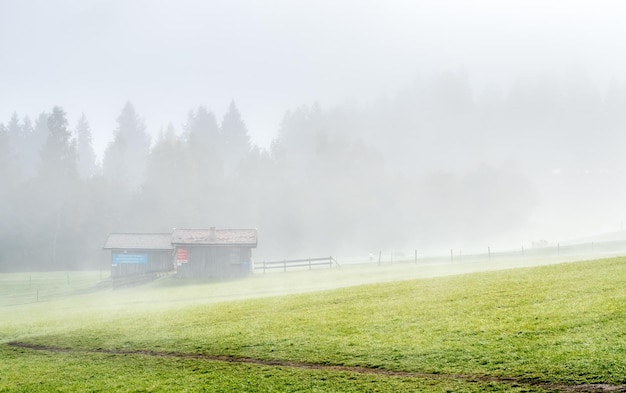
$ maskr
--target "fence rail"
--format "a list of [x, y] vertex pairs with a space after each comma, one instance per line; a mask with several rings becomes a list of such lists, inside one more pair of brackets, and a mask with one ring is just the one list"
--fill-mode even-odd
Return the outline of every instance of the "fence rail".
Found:
[[328, 265], [332, 269], [333, 264], [338, 265], [336, 260], [332, 256], [330, 257], [313, 258], [282, 260], [267, 261], [255, 262], [254, 270], [262, 270], [264, 274], [266, 270], [277, 269], [283, 269], [283, 271], [287, 271], [287, 269], [294, 268], [308, 267], [310, 271], [315, 266], [324, 266]]

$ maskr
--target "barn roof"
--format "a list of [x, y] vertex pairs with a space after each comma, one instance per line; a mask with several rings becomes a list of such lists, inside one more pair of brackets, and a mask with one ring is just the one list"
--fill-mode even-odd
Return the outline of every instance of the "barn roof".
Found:
[[257, 229], [224, 229], [210, 228], [208, 229], [175, 229], [173, 233], [171, 242], [174, 244], [199, 245], [245, 245], [255, 247], [257, 246]]
[[112, 233], [109, 236], [103, 248], [106, 249], [131, 249], [154, 250], [169, 250], [173, 249], [172, 242], [172, 236], [170, 233], [162, 234], [150, 234], [128, 233]]

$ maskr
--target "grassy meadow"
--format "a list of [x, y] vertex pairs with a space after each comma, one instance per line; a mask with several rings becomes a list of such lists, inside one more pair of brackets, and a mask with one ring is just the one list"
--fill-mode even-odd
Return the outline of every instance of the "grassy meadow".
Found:
[[390, 392], [542, 392], [565, 391], [626, 391], [626, 257], [481, 272], [466, 266], [428, 268], [407, 263], [390, 266], [367, 266], [262, 275], [238, 281], [188, 284], [169, 277], [141, 287], [114, 290], [102, 283], [99, 272], [20, 273], [0, 275], [0, 391], [22, 392], [77, 391], [138, 391], [279, 392], [283, 391]]

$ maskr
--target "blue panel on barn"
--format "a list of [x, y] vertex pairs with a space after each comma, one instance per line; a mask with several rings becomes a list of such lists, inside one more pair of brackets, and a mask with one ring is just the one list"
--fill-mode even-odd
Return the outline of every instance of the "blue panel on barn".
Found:
[[112, 256], [112, 265], [117, 266], [115, 265], [122, 264], [148, 264], [148, 254], [118, 254], [114, 253]]

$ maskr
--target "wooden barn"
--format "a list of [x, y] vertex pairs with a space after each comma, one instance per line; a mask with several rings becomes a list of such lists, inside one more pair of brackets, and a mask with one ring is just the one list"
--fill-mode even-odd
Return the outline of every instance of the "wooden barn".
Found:
[[106, 250], [111, 250], [111, 277], [114, 279], [122, 277], [137, 276], [143, 276], [171, 271], [174, 269], [173, 260], [173, 247], [171, 241], [172, 237], [171, 233], [161, 234], [114, 233], [109, 235], [103, 248]]
[[257, 229], [219, 229], [212, 227], [208, 229], [175, 229], [172, 235], [171, 242], [175, 250], [176, 269], [178, 277], [195, 278], [233, 278], [249, 276], [253, 270], [251, 254], [252, 248], [257, 248]]

